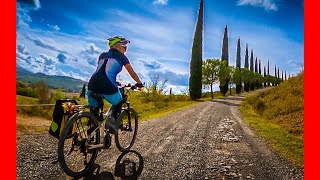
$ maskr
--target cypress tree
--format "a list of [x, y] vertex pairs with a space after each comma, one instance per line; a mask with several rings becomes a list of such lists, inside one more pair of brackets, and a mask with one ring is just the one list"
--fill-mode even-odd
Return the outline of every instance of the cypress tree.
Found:
[[[266, 67], [264, 65], [264, 76], [266, 79]], [[264, 87], [267, 87], [267, 84], [265, 80], [264, 85]]]
[[[274, 75], [275, 74], [274, 76], [277, 80], [277, 74], [276, 69], [277, 71], [276, 66], [275, 64], [275, 71]], [[277, 85], [275, 84], [277, 83], [273, 82], [273, 86]]]
[[[250, 63], [250, 71], [254, 72], [253, 56], [253, 50], [251, 50]], [[254, 83], [250, 83], [250, 90], [254, 90], [255, 88], [255, 84]]]
[[250, 71], [254, 72], [253, 58], [253, 50], [251, 50], [250, 63]]
[[[259, 73], [258, 68], [258, 59], [256, 56], [256, 62], [254, 66], [254, 71], [255, 73]], [[260, 87], [259, 82], [257, 79], [255, 84], [257, 89]]]
[[223, 43], [222, 48], [222, 53], [221, 60], [227, 61], [226, 62], [227, 67], [229, 62], [228, 47], [228, 35], [227, 24], [224, 31]]
[[278, 81], [277, 85], [279, 85], [280, 81], [280, 77], [279, 68], [278, 66], [278, 79], [277, 83]]
[[245, 58], [245, 62], [244, 67], [245, 68], [249, 69], [249, 62], [248, 49], [248, 44], [246, 44]]
[[[248, 48], [248, 44], [246, 44], [245, 59], [245, 61], [244, 68], [249, 69], [249, 61]], [[248, 82], [244, 84], [244, 89], [247, 93], [249, 91], [249, 87], [250, 85]]]
[[[228, 49], [228, 37], [227, 24], [224, 31], [224, 34], [222, 48], [222, 52], [221, 61], [226, 61], [226, 65], [227, 67], [229, 62]], [[220, 80], [220, 86], [219, 86], [221, 94], [224, 95], [228, 92], [228, 89], [229, 79], [225, 79], [222, 83]]]
[[261, 60], [259, 58], [259, 67], [258, 65], [259, 71], [258, 69], [260, 75], [261, 73]]
[[287, 80], [286, 71], [285, 72], [285, 82]]
[[[262, 75], [261, 68], [261, 60], [259, 58], [259, 74]], [[261, 89], [263, 85], [261, 81], [259, 85], [260, 87]]]
[[255, 65], [255, 71], [253, 72], [258, 73], [258, 63], [257, 58], [256, 56]]
[[237, 46], [237, 50], [236, 63], [236, 67], [241, 68], [241, 53], [240, 40], [240, 36], [238, 39]]
[[195, 32], [193, 41], [190, 68], [189, 88], [190, 98], [193, 99], [197, 99], [201, 98], [202, 82], [202, 47], [203, 27], [203, 0], [200, 0], [200, 5], [198, 14], [198, 18]]
[[282, 71], [282, 77], [281, 81], [283, 82], [284, 81], [283, 70]]
[[80, 96], [80, 97], [85, 98], [86, 86], [84, 83]]
[[[270, 70], [269, 65], [269, 58], [268, 60], [268, 64], [267, 71], [267, 75], [271, 75], [270, 74], [269, 68]], [[267, 86], [270, 86], [270, 83], [268, 79]]]
[[[241, 71], [241, 52], [240, 41], [240, 37], [238, 38], [237, 49], [236, 64], [236, 68], [239, 68], [240, 73]], [[242, 85], [242, 81], [240, 80], [239, 84], [236, 84], [236, 93], [239, 94], [241, 93]]]

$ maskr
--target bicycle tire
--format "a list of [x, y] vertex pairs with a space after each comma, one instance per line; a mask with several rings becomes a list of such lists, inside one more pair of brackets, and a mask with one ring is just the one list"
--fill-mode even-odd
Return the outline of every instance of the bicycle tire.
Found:
[[[80, 112], [75, 114], [68, 120], [61, 134], [59, 139], [58, 150], [58, 159], [61, 169], [68, 175], [75, 178], [79, 178], [84, 176], [91, 168], [96, 158], [98, 153], [98, 149], [92, 149], [90, 153], [88, 151], [85, 146], [86, 141], [85, 138], [81, 139], [87, 132], [88, 134], [87, 130], [83, 131], [86, 121], [85, 121], [87, 118], [87, 126], [91, 128], [88, 129], [91, 130], [98, 128], [98, 124], [94, 117], [88, 112]], [[86, 163], [82, 161], [84, 164], [84, 168], [78, 171], [73, 170], [71, 166], [74, 164], [69, 165], [67, 164], [66, 159], [73, 151], [68, 152], [70, 153], [66, 157], [64, 152], [68, 149], [64, 148], [66, 140], [72, 140], [72, 145], [75, 143], [79, 144], [79, 136], [80, 138], [80, 143], [79, 148], [78, 145], [75, 147], [80, 149], [80, 153], [85, 154], [86, 154], [86, 156], [91, 153], [91, 157], [88, 163]], [[72, 134], [74, 138], [68, 138], [67, 139], [69, 130], [72, 129], [72, 131], [75, 127], [79, 129], [80, 134], [76, 133], [77, 131], [73, 132]], [[100, 141], [100, 135], [99, 130], [96, 134], [94, 141], [95, 143], [93, 144], [98, 144]], [[75, 167], [80, 166], [80, 164], [74, 163]], [[76, 158], [70, 160], [74, 161], [78, 159], [77, 155]], [[80, 131], [80, 128], [75, 126], [80, 126], [81, 124], [82, 128]], [[78, 119], [81, 123], [79, 124]]]
[[[127, 121], [126, 128], [121, 127], [121, 124], [120, 126], [117, 135], [115, 135], [115, 144], [119, 151], [124, 152], [129, 151], [133, 145], [135, 141], [136, 135], [137, 137], [138, 125], [138, 117], [136, 111], [132, 108], [128, 109], [122, 109], [122, 110], [118, 118], [118, 122], [121, 122], [126, 123]], [[133, 132], [132, 137], [129, 138], [128, 141], [127, 145], [125, 145], [121, 142], [119, 141], [122, 141], [122, 135], [124, 135], [124, 133], [130, 132], [130, 131], [129, 127], [131, 126]], [[127, 118], [126, 121], [123, 122], [123, 118]], [[130, 118], [129, 118], [128, 114], [130, 113]], [[130, 123], [130, 126], [129, 125]], [[133, 126], [135, 127], [132, 127]]]

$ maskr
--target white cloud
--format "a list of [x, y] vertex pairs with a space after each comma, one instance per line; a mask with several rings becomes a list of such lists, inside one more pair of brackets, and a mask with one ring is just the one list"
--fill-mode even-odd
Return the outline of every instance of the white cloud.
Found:
[[48, 24], [47, 25], [50, 30], [57, 31], [59, 31], [61, 29], [57, 26], [59, 25], [53, 25], [55, 26]]
[[85, 52], [92, 55], [95, 54], [97, 54], [101, 52], [101, 50], [97, 47], [96, 46], [94, 43], [89, 43], [89, 45], [84, 49], [84, 53]]
[[28, 49], [26, 49], [25, 45], [19, 44], [18, 43], [17, 49], [19, 53], [20, 51], [20, 53], [28, 55], [29, 53]]
[[16, 7], [16, 25], [17, 29], [22, 28], [29, 28], [29, 23], [33, 21], [29, 15], [30, 11], [34, 11], [38, 10], [41, 6], [40, 5], [40, 1], [38, 0], [27, 0], [29, 1], [23, 0], [17, 0]]
[[27, 36], [27, 40], [28, 38], [29, 40], [34, 42], [35, 44], [36, 45], [41, 47], [44, 48], [55, 51], [63, 53], [67, 53], [66, 51], [59, 48], [57, 46], [53, 39], [50, 39], [44, 40], [38, 37], [34, 38], [30, 36]]
[[27, 7], [33, 9], [33, 10], [37, 10], [41, 7], [40, 2], [39, 0], [17, 0], [17, 2], [24, 6], [26, 6], [25, 8]]
[[237, 5], [241, 6], [246, 5], [254, 6], [258, 7], [262, 7], [266, 10], [268, 11], [270, 10], [277, 11], [278, 9], [278, 7], [274, 1], [275, 0], [238, 0]]
[[153, 3], [153, 4], [160, 5], [167, 5], [168, 1], [169, 0], [154, 0]]
[[44, 61], [45, 64], [51, 66], [49, 65], [53, 65], [56, 61], [55, 59], [44, 54], [41, 54], [40, 56]]

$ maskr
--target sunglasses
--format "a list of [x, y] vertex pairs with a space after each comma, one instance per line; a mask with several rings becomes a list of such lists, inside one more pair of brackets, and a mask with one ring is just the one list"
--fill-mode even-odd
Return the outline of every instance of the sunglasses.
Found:
[[126, 49], [127, 49], [127, 44], [121, 44], [122, 47]]

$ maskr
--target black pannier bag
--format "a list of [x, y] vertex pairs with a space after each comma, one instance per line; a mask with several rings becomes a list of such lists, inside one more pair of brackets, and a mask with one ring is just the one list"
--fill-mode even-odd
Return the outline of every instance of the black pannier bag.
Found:
[[[52, 118], [52, 122], [49, 130], [49, 134], [58, 139], [59, 139], [61, 133], [66, 123], [71, 116], [75, 113], [74, 110], [74, 105], [78, 105], [78, 104], [75, 100], [65, 99], [60, 99], [58, 100], [57, 100], [54, 108]], [[68, 134], [68, 136], [71, 135], [72, 131], [71, 130]]]

